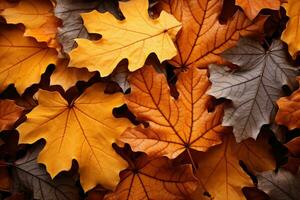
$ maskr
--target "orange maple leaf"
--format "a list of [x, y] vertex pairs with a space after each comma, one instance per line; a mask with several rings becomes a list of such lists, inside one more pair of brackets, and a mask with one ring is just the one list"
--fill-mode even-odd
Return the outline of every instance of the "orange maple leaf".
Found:
[[170, 94], [170, 90], [164, 75], [156, 73], [154, 69], [150, 66], [146, 66], [135, 73], [128, 79], [132, 87], [131, 94], [126, 96], [126, 102], [130, 110], [140, 119], [149, 123], [149, 127], [145, 128], [141, 126], [134, 128], [129, 128], [121, 135], [120, 140], [130, 144], [134, 151], [143, 151], [152, 156], [166, 156], [170, 158], [174, 158], [187, 149], [194, 149], [200, 151], [205, 151], [212, 146], [220, 143], [219, 134], [225, 129], [220, 125], [223, 114], [222, 106], [216, 106], [214, 111], [208, 113], [207, 105], [212, 100], [211, 96], [205, 95], [205, 93], [210, 86], [207, 76], [207, 71], [194, 68], [180, 74], [178, 78], [177, 86], [179, 93], [178, 99], [174, 99]]
[[242, 12], [238, 11], [235, 14], [225, 25], [219, 23], [218, 18], [222, 8], [222, 1], [216, 0], [163, 0], [160, 4], [161, 9], [163, 9], [174, 15], [177, 19], [182, 22], [182, 27], [181, 32], [177, 35], [177, 39], [175, 43], [179, 52], [175, 58], [171, 60], [171, 64], [180, 67], [184, 66], [189, 67], [197, 67], [206, 68], [209, 63], [220, 62], [223, 60], [218, 55], [229, 48], [233, 47], [241, 36], [254, 35], [262, 31], [265, 17], [259, 17], [256, 22], [251, 22]]
[[132, 162], [134, 166], [130, 166], [129, 169], [125, 170], [121, 172], [121, 180], [114, 193], [108, 195], [105, 199], [108, 200], [118, 200], [141, 199], [161, 199], [184, 200], [192, 192], [196, 189], [198, 181], [194, 176], [190, 165], [173, 166], [172, 162], [165, 157], [161, 158], [150, 159], [145, 155], [141, 155], [139, 158]]

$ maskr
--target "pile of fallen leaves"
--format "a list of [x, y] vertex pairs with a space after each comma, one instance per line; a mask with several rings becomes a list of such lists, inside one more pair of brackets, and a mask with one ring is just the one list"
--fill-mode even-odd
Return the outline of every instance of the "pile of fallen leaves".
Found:
[[109, 200], [206, 200], [210, 199], [219, 200], [296, 200], [300, 198], [300, 95], [298, 71], [300, 44], [300, 0], [148, 0], [131, 0], [127, 1], [107, 0], [0, 0], [0, 199], [14, 200], [31, 199], [56, 200], [66, 199]]

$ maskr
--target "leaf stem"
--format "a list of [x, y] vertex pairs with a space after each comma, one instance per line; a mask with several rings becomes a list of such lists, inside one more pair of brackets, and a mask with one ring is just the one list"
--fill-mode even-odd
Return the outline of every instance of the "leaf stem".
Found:
[[[190, 160], [193, 168], [194, 173], [196, 173], [197, 169], [197, 168], [195, 164], [194, 160], [190, 152], [189, 148], [186, 149]], [[204, 184], [200, 178], [198, 178], [198, 182], [199, 182], [201, 186], [205, 193], [206, 192], [209, 194], [207, 189]]]

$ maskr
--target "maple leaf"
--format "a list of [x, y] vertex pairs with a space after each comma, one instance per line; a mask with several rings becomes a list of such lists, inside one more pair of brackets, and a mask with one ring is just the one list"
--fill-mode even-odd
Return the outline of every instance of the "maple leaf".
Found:
[[288, 44], [289, 53], [290, 53], [295, 60], [296, 57], [300, 49], [300, 34], [299, 36], [298, 31], [300, 28], [299, 22], [300, 20], [300, 1], [296, 0], [288, 0], [288, 3], [284, 4], [284, 8], [286, 9], [286, 13], [290, 18], [287, 24], [287, 26], [281, 36], [281, 39]]
[[64, 52], [69, 52], [77, 46], [74, 39], [79, 38], [85, 38], [90, 39], [92, 38], [83, 25], [83, 23], [80, 14], [83, 13], [89, 12], [95, 9], [101, 12], [103, 12], [107, 10], [119, 18], [121, 18], [122, 14], [120, 10], [115, 6], [114, 0], [110, 1], [104, 1], [102, 2], [98, 0], [88, 0], [90, 1], [82, 0], [56, 0], [56, 4], [54, 12], [57, 17], [61, 19], [63, 23], [58, 32], [58, 38], [63, 47]]
[[35, 83], [39, 82], [41, 74], [45, 71], [48, 65], [56, 62], [57, 53], [54, 49], [48, 48], [45, 44], [41, 43], [37, 43], [33, 38], [24, 37], [23, 33], [20, 29], [15, 26], [9, 25], [0, 25], [1, 32], [0, 35], [0, 57], [6, 59], [0, 59], [0, 92], [4, 90], [9, 84], [14, 84], [16, 88], [19, 93], [23, 93], [25, 89]]
[[79, 81], [87, 81], [93, 76], [97, 73], [93, 72], [89, 72], [87, 69], [83, 68], [81, 69], [70, 67], [68, 67], [69, 60], [67, 59], [59, 59], [57, 62], [55, 69], [53, 73], [50, 78], [50, 85], [58, 85], [62, 86], [65, 91], [76, 84], [78, 80]]
[[[279, 108], [278, 112], [277, 112], [275, 120], [277, 124], [286, 126], [291, 130], [296, 128], [300, 128], [300, 123], [298, 119], [299, 119], [300, 115], [299, 116], [300, 104], [300, 89], [298, 89], [289, 96], [280, 98], [277, 102], [277, 104]], [[297, 77], [298, 81], [299, 83], [300, 81], [300, 77]]]
[[22, 114], [24, 109], [16, 104], [13, 100], [0, 100], [0, 131], [11, 129], [13, 124], [17, 121]]
[[62, 174], [59, 175], [52, 180], [50, 176], [47, 172], [44, 166], [37, 164], [37, 157], [39, 153], [42, 149], [44, 145], [40, 141], [32, 146], [24, 157], [16, 161], [12, 167], [13, 171], [13, 185], [12, 192], [21, 192], [29, 190], [32, 191], [34, 199], [49, 200], [75, 200], [79, 199], [79, 190], [75, 186], [75, 182], [70, 175]]
[[272, 200], [294, 200], [299, 199], [300, 193], [300, 173], [299, 173], [295, 176], [289, 172], [285, 170], [281, 169], [279, 169], [277, 173], [270, 171], [263, 172], [257, 175], [258, 183], [258, 188], [266, 193], [270, 196]]
[[[244, 172], [239, 163], [242, 160], [250, 171], [263, 171], [270, 170], [275, 168], [275, 162], [270, 150], [272, 149], [268, 144], [268, 136], [265, 135], [261, 136], [255, 141], [251, 138], [240, 143], [236, 143], [234, 136], [231, 134], [226, 134], [221, 145], [219, 145], [210, 149], [206, 152], [201, 152], [196, 156], [200, 158], [198, 162], [199, 168], [196, 173], [198, 178], [203, 184], [214, 200], [233, 200], [244, 199], [241, 189], [246, 186], [253, 186], [251, 178]], [[203, 189], [199, 185], [199, 191], [193, 195], [194, 199], [204, 199], [203, 193], [198, 193]]]
[[53, 6], [50, 0], [21, 0], [15, 7], [7, 8], [2, 12], [0, 14], [6, 19], [7, 23], [14, 24], [23, 23], [26, 29], [24, 35], [27, 36], [31, 36], [35, 38], [40, 42], [47, 42], [49, 47], [57, 47], [56, 38], [57, 28], [59, 25], [59, 20], [54, 16], [53, 11]]
[[71, 62], [70, 60], [70, 65], [76, 67], [86, 67], [91, 71], [99, 71], [102, 77], [109, 75], [121, 60], [128, 59], [128, 68], [130, 71], [134, 71], [140, 68], [144, 65], [145, 61], [149, 54], [154, 52], [161, 62], [165, 60], [170, 59], [177, 54], [177, 50], [172, 41], [181, 27], [181, 24], [171, 15], [163, 11], [157, 19], [150, 18], [148, 14], [148, 0], [132, 0], [128, 2], [120, 2], [120, 7], [126, 19], [120, 21], [108, 13], [102, 14], [96, 11], [80, 15], [83, 17], [85, 27], [86, 27], [89, 33], [97, 33], [102, 35], [101, 39], [96, 41], [92, 41], [85, 39], [75, 39], [79, 46], [70, 52]]
[[240, 6], [243, 10], [249, 19], [253, 20], [259, 13], [262, 9], [266, 9], [279, 10], [280, 8], [280, 4], [281, 4], [280, 0], [250, 0], [252, 1], [246, 0], [236, 0], [236, 5]]
[[199, 67], [206, 68], [208, 63], [221, 62], [220, 54], [227, 49], [234, 46], [237, 42], [240, 36], [254, 35], [262, 31], [265, 17], [259, 17], [255, 23], [250, 21], [243, 13], [239, 11], [223, 26], [218, 20], [222, 7], [222, 1], [218, 0], [164, 0], [160, 3], [162, 8], [175, 16], [178, 20], [182, 22], [182, 29], [177, 38], [176, 43], [179, 53], [171, 62], [174, 66], [180, 67], [184, 66], [189, 67]]
[[210, 65], [210, 80], [212, 83], [212, 87], [208, 93], [217, 98], [224, 98], [229, 99], [233, 102], [225, 108], [225, 113], [222, 126], [233, 126], [233, 131], [238, 142], [251, 137], [256, 139], [262, 125], [270, 123], [275, 116], [276, 108], [276, 100], [283, 95], [282, 88], [283, 85], [293, 86], [294, 78], [297, 73], [297, 69], [290, 64], [287, 58], [282, 42], [275, 40], [267, 51], [256, 41], [244, 38], [239, 41], [237, 47], [225, 51], [222, 55], [227, 60], [241, 67], [233, 72], [217, 65]]
[[126, 96], [126, 102], [130, 110], [141, 120], [149, 123], [149, 127], [145, 128], [141, 126], [134, 128], [129, 128], [120, 136], [120, 140], [130, 144], [134, 151], [143, 151], [152, 156], [166, 156], [172, 159], [176, 157], [185, 150], [194, 149], [200, 151], [205, 151], [212, 146], [220, 143], [219, 133], [225, 130], [220, 124], [223, 113], [222, 106], [217, 106], [213, 112], [208, 112], [207, 106], [212, 98], [204, 93], [210, 86], [208, 79], [206, 70], [190, 69], [180, 74], [176, 85], [179, 92], [179, 96], [176, 100], [170, 96], [170, 90], [163, 74], [159, 74], [149, 65], [135, 72], [130, 76], [129, 81], [131, 85], [131, 94]]
[[196, 178], [193, 174], [192, 169], [190, 165], [183, 165], [174, 167], [171, 161], [165, 157], [160, 158], [150, 159], [147, 156], [143, 155], [134, 161], [134, 165], [127, 169], [121, 172], [121, 180], [114, 193], [107, 195], [105, 199], [108, 200], [112, 200], [145, 199], [165, 199], [180, 200], [186, 199], [187, 196], [196, 189], [198, 182]]
[[86, 89], [82, 95], [70, 104], [57, 92], [52, 92], [40, 90], [37, 98], [39, 105], [32, 110], [27, 116], [28, 120], [17, 128], [20, 133], [20, 143], [32, 143], [43, 137], [47, 142], [45, 148], [41, 151], [38, 162], [46, 165], [48, 171], [52, 177], [56, 176], [60, 171], [69, 170], [71, 166], [72, 159], [76, 159], [79, 165], [81, 183], [85, 191], [89, 190], [99, 183], [108, 188], [114, 188], [119, 181], [118, 172], [126, 167], [126, 162], [119, 157], [113, 149], [111, 145], [119, 135], [125, 128], [130, 126], [129, 121], [124, 119], [115, 119], [112, 114], [112, 108], [123, 105], [122, 94], [107, 95], [103, 93], [104, 89], [104, 85], [100, 84], [96, 84]]

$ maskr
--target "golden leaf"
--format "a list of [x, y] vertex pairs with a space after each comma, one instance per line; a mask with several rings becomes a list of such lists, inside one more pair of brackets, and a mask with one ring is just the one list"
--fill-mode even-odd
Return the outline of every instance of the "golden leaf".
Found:
[[151, 19], [148, 14], [148, 0], [133, 0], [126, 2], [120, 2], [120, 7], [126, 19], [121, 22], [108, 13], [102, 14], [96, 11], [88, 13], [80, 14], [83, 18], [85, 26], [90, 33], [97, 33], [102, 35], [101, 39], [96, 41], [92, 41], [85, 39], [76, 39], [78, 46], [77, 48], [71, 51], [70, 56], [71, 58], [70, 65], [76, 67], [87, 67], [91, 71], [99, 71], [102, 77], [109, 75], [121, 60], [128, 59], [128, 68], [130, 71], [134, 71], [140, 68], [144, 65], [145, 61], [149, 54], [155, 52], [160, 61], [170, 59], [178, 53], [172, 41], [181, 27], [181, 25], [173, 16], [163, 11], [158, 19]]
[[78, 81], [88, 81], [94, 74], [95, 76], [95, 72], [90, 72], [86, 69], [84, 68], [80, 69], [71, 67], [68, 67], [69, 60], [67, 59], [59, 59], [57, 62], [56, 67], [53, 73], [50, 78], [50, 84], [53, 85], [58, 85], [62, 86], [64, 90], [68, 90], [70, 87], [74, 86], [77, 82]]
[[177, 85], [179, 96], [176, 100], [170, 96], [170, 90], [164, 75], [156, 73], [154, 69], [150, 66], [146, 66], [130, 76], [129, 81], [132, 87], [131, 94], [126, 96], [126, 102], [130, 110], [141, 120], [149, 123], [149, 127], [145, 128], [141, 126], [134, 128], [129, 128], [121, 135], [120, 140], [130, 144], [134, 151], [143, 151], [152, 156], [166, 156], [172, 159], [176, 157], [185, 150], [194, 149], [200, 151], [206, 151], [208, 148], [221, 142], [218, 134], [225, 130], [221, 125], [221, 119], [223, 115], [223, 111], [222, 106], [216, 106], [215, 111], [209, 112], [207, 106], [212, 99], [212, 97], [205, 94], [210, 85], [207, 76], [207, 71], [194, 68], [180, 74], [178, 78]]
[[103, 93], [105, 85], [97, 84], [89, 88], [78, 98], [74, 102], [70, 104], [57, 92], [52, 92], [39, 90], [37, 99], [40, 104], [27, 115], [27, 121], [22, 124], [17, 128], [20, 133], [20, 143], [33, 143], [41, 138], [46, 139], [46, 146], [41, 152], [38, 158], [38, 162], [45, 164], [49, 173], [52, 178], [62, 171], [70, 169], [73, 159], [78, 160], [81, 183], [85, 191], [89, 190], [98, 184], [100, 184], [108, 188], [113, 189], [117, 184], [119, 180], [119, 172], [126, 167], [126, 162], [119, 157], [112, 147], [112, 144], [123, 130], [130, 125], [129, 121], [124, 119], [115, 119], [112, 114], [112, 108], [123, 105], [122, 94], [107, 95]]
[[285, 30], [281, 35], [281, 39], [288, 44], [288, 46], [289, 52], [294, 59], [296, 58], [300, 49], [300, 33], [299, 35], [298, 31], [300, 28], [300, 1], [298, 0], [288, 0], [288, 3], [284, 4], [286, 11], [287, 16], [290, 18], [287, 24], [287, 26]]
[[15, 26], [9, 25], [0, 25], [1, 32], [0, 33], [0, 92], [4, 90], [9, 84], [14, 84], [16, 88], [19, 93], [23, 93], [25, 89], [35, 83], [39, 82], [41, 74], [44, 73], [48, 65], [56, 63], [57, 52], [53, 49], [47, 47], [45, 44], [36, 42], [33, 38], [24, 37], [23, 33], [20, 29]]
[[56, 42], [56, 38], [57, 28], [60, 24], [58, 19], [54, 16], [53, 11], [53, 6], [50, 0], [21, 0], [18, 5], [14, 7], [8, 8], [3, 11], [0, 14], [6, 19], [7, 23], [14, 24], [23, 23], [26, 29], [24, 36], [31, 36], [35, 38], [40, 42], [47, 42], [50, 47], [55, 47], [57, 46]]

